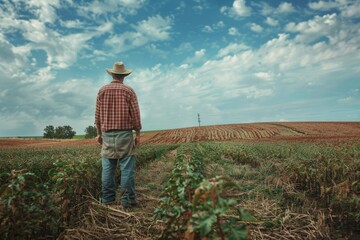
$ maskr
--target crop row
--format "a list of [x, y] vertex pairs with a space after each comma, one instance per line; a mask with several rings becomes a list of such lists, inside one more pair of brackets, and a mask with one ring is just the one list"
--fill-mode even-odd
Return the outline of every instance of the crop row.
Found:
[[213, 126], [195, 127], [178, 129], [163, 131], [161, 131], [156, 135], [145, 142], [150, 143], [182, 143], [204, 141], [221, 141], [239, 139], [255, 139], [268, 138], [280, 134], [280, 131], [276, 127], [268, 125], [259, 126], [255, 124], [245, 124], [241, 125], [223, 125]]
[[[100, 195], [101, 173], [101, 163], [99, 156], [99, 149], [92, 147], [70, 147], [66, 148], [26, 149], [1, 149], [0, 156], [0, 235], [0, 239], [36, 239], [40, 237], [46, 239], [56, 238], [65, 228], [74, 224], [88, 207], [84, 205], [89, 198], [96, 198]], [[141, 167], [156, 158], [177, 147], [176, 145], [158, 146], [145, 146], [137, 150], [137, 166]]]
[[162, 233], [161, 239], [242, 239], [246, 239], [246, 229], [244, 225], [240, 224], [241, 218], [240, 214], [229, 219], [224, 217], [237, 202], [236, 199], [228, 198], [223, 196], [226, 191], [226, 181], [220, 177], [215, 177], [208, 180], [204, 174], [204, 158], [207, 157], [207, 149], [200, 145], [184, 145], [177, 150], [176, 166], [173, 170], [154, 214], [155, 219], [160, 219], [165, 222], [165, 227]]
[[[275, 194], [277, 199], [280, 199], [283, 210], [289, 209], [302, 213], [319, 211], [324, 213], [324, 224], [330, 228], [338, 228], [348, 232], [353, 231], [359, 231], [360, 221], [360, 183], [359, 179], [360, 173], [360, 145], [357, 143], [351, 145], [333, 146], [321, 146], [313, 144], [266, 143], [252, 144], [220, 143], [211, 144], [214, 153], [218, 158], [234, 160], [240, 166], [249, 166], [246, 168], [254, 177], [250, 180], [263, 187], [256, 187], [271, 195]], [[255, 190], [244, 195], [251, 199], [251, 192], [255, 192]], [[241, 172], [239, 178], [245, 177]], [[247, 186], [253, 188], [255, 186]]]

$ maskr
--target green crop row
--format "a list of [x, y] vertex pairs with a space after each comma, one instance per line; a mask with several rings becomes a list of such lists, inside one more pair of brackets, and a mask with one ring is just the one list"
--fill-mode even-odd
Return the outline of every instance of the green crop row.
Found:
[[[67, 147], [28, 149], [0, 149], [0, 235], [0, 239], [35, 239], [40, 237], [44, 239], [55, 239], [63, 229], [74, 224], [87, 208], [85, 204], [87, 199], [99, 197], [101, 185], [101, 164], [98, 147]], [[141, 167], [151, 161], [161, 156], [167, 152], [177, 147], [176, 145], [141, 146], [136, 152], [137, 156], [137, 167]]]
[[[320, 145], [300, 143], [255, 143], [249, 144], [227, 143], [208, 143], [212, 153], [216, 155], [216, 159], [222, 159], [222, 161], [229, 159], [236, 162], [240, 166], [249, 166], [255, 174], [251, 181], [255, 181], [258, 186], [262, 185], [263, 191], [267, 191], [270, 194], [277, 194], [284, 207], [292, 208], [297, 211], [301, 211], [306, 212], [310, 209], [320, 209], [327, 213], [326, 223], [334, 228], [351, 229], [355, 231], [359, 231], [360, 221], [360, 142], [354, 142], [356, 143], [337, 146], [331, 145]], [[270, 183], [275, 183], [276, 187], [272, 189], [264, 186]]]
[[224, 218], [230, 208], [235, 206], [237, 202], [235, 199], [223, 197], [227, 186], [223, 178], [218, 177], [207, 179], [204, 174], [204, 158], [209, 156], [207, 149], [202, 145], [184, 145], [177, 150], [176, 165], [171, 174], [162, 196], [154, 213], [154, 218], [165, 221], [165, 227], [160, 238], [163, 239], [240, 239], [246, 239], [246, 229], [244, 225], [240, 224], [241, 218], [241, 214], [228, 218]]
[[[324, 213], [326, 225], [346, 232], [360, 231], [360, 143], [337, 146], [293, 143], [214, 143], [208, 143], [173, 145], [144, 145], [137, 149], [137, 167], [141, 168], [155, 159], [166, 156], [168, 152], [177, 149], [176, 166], [173, 170], [154, 215], [164, 228], [162, 238], [167, 239], [182, 237], [187, 239], [214, 238], [241, 239], [246, 235], [243, 223], [252, 220], [240, 206], [254, 205], [254, 211], [250, 212], [260, 221], [254, 225], [261, 226], [260, 230], [281, 231], [285, 211], [289, 210], [304, 213], [319, 211]], [[87, 210], [86, 201], [89, 197], [97, 198], [100, 193], [101, 165], [98, 147], [89, 146], [85, 147], [60, 147], [36, 149], [0, 149], [0, 239], [54, 239], [66, 228], [74, 225], [82, 213]], [[276, 212], [262, 216], [261, 211], [256, 209], [258, 201], [267, 198], [278, 205], [273, 205]], [[237, 186], [229, 184], [232, 180]]]

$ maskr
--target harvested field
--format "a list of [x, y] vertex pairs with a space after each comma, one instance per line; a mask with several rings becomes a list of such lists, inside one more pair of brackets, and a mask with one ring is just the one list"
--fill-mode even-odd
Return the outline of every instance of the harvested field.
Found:
[[65, 140], [53, 139], [43, 139], [23, 138], [3, 138], [5, 139], [0, 139], [0, 148], [8, 148], [29, 147], [42, 147], [63, 146], [79, 146], [96, 144], [94, 139], [74, 140], [73, 139], [69, 140], [69, 139]]
[[142, 143], [180, 143], [204, 141], [301, 141], [320, 142], [341, 143], [360, 139], [360, 122], [288, 122], [282, 123], [259, 123], [239, 124], [219, 125], [198, 127], [194, 127], [177, 129], [161, 131], [151, 138], [150, 138]]
[[[319, 142], [339, 144], [353, 141], [360, 140], [360, 122], [270, 122], [268, 123], [256, 123], [234, 124], [182, 128], [142, 133], [141, 142], [143, 144], [159, 143], [164, 144], [170, 144], [194, 142], [207, 141], [211, 141], [254, 142], [292, 141], [290, 142]], [[97, 145], [95, 139], [71, 140], [39, 139], [7, 138], [0, 139], [0, 148], [27, 147], [42, 147], [65, 146], [76, 146]]]
[[[143, 132], [140, 147], [136, 150], [137, 158], [136, 190], [139, 207], [125, 210], [121, 205], [119, 190], [114, 205], [99, 205], [98, 198], [101, 194], [101, 162], [99, 158], [99, 146], [94, 140], [0, 139], [1, 199], [0, 210], [3, 223], [0, 232], [0, 239], [56, 239], [182, 239], [192, 229], [200, 236], [201, 226], [208, 224], [208, 219], [218, 219], [227, 223], [219, 226], [217, 221], [210, 222], [211, 228], [203, 237], [209, 239], [220, 239], [217, 229], [224, 228], [224, 235], [231, 239], [246, 239], [242, 235], [250, 239], [359, 239], [359, 194], [360, 184], [358, 180], [359, 164], [360, 133], [359, 122], [349, 123], [257, 123], [196, 127], [153, 132]], [[180, 209], [177, 218], [167, 217]], [[206, 213], [207, 218], [199, 219], [199, 213]]]
[[[38, 138], [40, 139], [34, 138], [3, 138], [1, 139], [0, 140], [0, 148], [18, 148], [51, 147], [55, 147], [78, 146], [98, 146], [96, 141], [93, 137], [93, 139], [47, 139]], [[154, 136], [156, 133], [152, 132], [148, 133], [143, 133], [142, 136], [142, 141], [146, 141], [150, 138]]]

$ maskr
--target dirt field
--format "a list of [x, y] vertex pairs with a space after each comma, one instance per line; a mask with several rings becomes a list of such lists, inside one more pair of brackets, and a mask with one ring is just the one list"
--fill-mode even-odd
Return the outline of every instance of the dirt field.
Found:
[[[39, 147], [43, 147], [66, 146], [89, 146], [93, 145], [94, 147], [98, 146], [96, 140], [94, 139], [82, 139], [80, 140], [76, 139], [66, 140], [60, 139], [62, 140], [56, 139], [42, 139], [22, 138], [0, 138], [0, 148], [6, 148]], [[142, 138], [141, 138], [143, 142], [154, 136], [157, 132], [152, 132], [148, 133], [142, 134]]]
[[146, 143], [178, 143], [202, 141], [241, 141], [245, 142], [252, 141], [288, 141], [342, 143], [356, 140], [360, 140], [360, 122], [289, 122], [283, 123], [278, 122], [274, 123], [257, 123], [241, 124], [221, 125], [186, 128], [161, 131], [154, 136], [143, 142]]
[[[143, 133], [141, 140], [142, 144], [159, 143], [181, 143], [203, 141], [232, 141], [236, 142], [241, 141], [245, 142], [260, 141], [272, 142], [277, 141], [314, 142], [334, 143], [335, 144], [360, 140], [360, 122], [271, 122], [267, 123], [258, 123], [238, 124], [218, 125], [164, 130], [156, 132]], [[64, 146], [73, 146], [92, 145], [97, 146], [95, 139], [77, 140], [31, 139], [8, 138], [4, 139], [0, 139], [0, 148], [25, 147], [41, 147]]]

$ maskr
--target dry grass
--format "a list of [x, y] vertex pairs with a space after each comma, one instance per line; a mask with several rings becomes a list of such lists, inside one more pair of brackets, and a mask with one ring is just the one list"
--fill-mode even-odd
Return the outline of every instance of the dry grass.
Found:
[[[295, 203], [285, 201], [285, 196], [290, 196], [302, 193], [295, 191], [294, 184], [286, 177], [276, 175], [272, 176], [270, 168], [258, 166], [254, 167], [248, 164], [240, 164], [235, 160], [220, 157], [218, 161], [206, 160], [205, 173], [206, 177], [223, 176], [231, 180], [240, 188], [232, 190], [225, 195], [229, 197], [239, 199], [236, 209], [246, 209], [257, 221], [243, 222], [247, 225], [248, 233], [248, 239], [294, 239], [331, 239], [332, 235], [329, 223], [329, 213], [322, 209], [318, 208], [309, 202], [304, 202], [300, 207]], [[158, 203], [159, 197], [165, 186], [167, 179], [174, 167], [176, 149], [161, 158], [152, 162], [138, 170], [136, 179], [137, 187], [137, 195], [140, 206], [130, 211], [122, 209], [119, 202], [110, 206], [98, 204], [95, 199], [89, 200], [87, 213], [82, 217], [76, 227], [66, 230], [58, 239], [155, 239], [159, 237], [164, 229], [164, 224], [160, 221], [153, 221], [153, 213]], [[229, 215], [236, 214], [235, 208]], [[303, 199], [297, 195], [296, 199]]]
[[293, 191], [293, 186], [287, 182], [279, 181], [284, 178], [268, 179], [266, 175], [262, 175], [260, 168], [254, 168], [247, 164], [240, 164], [230, 159], [221, 159], [227, 163], [223, 164], [218, 162], [207, 162], [206, 171], [206, 176], [222, 175], [229, 178], [239, 187], [247, 190], [235, 190], [227, 194], [227, 197], [235, 198], [239, 200], [239, 204], [235, 207], [238, 209], [245, 209], [255, 217], [257, 221], [247, 222], [243, 222], [247, 225], [248, 235], [248, 239], [292, 239], [296, 240], [309, 239], [330, 239], [330, 230], [325, 221], [326, 217], [323, 211], [314, 208], [307, 212], [299, 211], [288, 207], [284, 208], [283, 202], [275, 195], [268, 195], [267, 192], [272, 190], [277, 189], [281, 186], [284, 191]]
[[147, 240], [152, 239], [161, 233], [163, 226], [159, 221], [155, 222], [152, 216], [159, 199], [159, 197], [167, 179], [173, 168], [174, 164], [173, 156], [176, 157], [176, 151], [172, 151], [158, 160], [154, 161], [138, 170], [136, 174], [136, 183], [137, 199], [140, 206], [132, 209], [123, 209], [118, 198], [114, 204], [108, 205], [100, 204], [94, 197], [84, 204], [88, 209], [78, 222], [76, 227], [67, 229], [60, 235], [58, 239], [70, 240], [109, 239], [118, 239]]

